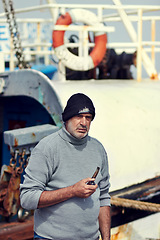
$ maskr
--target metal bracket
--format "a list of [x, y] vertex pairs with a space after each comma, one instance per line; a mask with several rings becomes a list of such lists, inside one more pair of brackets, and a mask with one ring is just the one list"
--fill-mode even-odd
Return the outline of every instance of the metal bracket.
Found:
[[23, 128], [6, 131], [4, 133], [4, 142], [8, 145], [10, 146], [10, 152], [13, 153], [14, 153], [16, 149], [18, 149], [20, 154], [25, 149], [26, 154], [29, 154], [36, 144], [43, 138], [52, 133], [57, 131], [59, 128], [59, 127], [49, 124], [45, 124], [43, 125], [36, 126], [25, 128]]

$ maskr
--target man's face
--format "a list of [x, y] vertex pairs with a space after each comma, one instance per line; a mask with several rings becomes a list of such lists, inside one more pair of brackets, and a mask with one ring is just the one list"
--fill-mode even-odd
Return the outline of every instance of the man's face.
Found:
[[92, 114], [88, 113], [83, 113], [85, 114], [79, 114], [73, 117], [67, 121], [66, 122], [66, 130], [73, 136], [79, 139], [83, 138], [87, 135], [89, 131], [92, 118]]

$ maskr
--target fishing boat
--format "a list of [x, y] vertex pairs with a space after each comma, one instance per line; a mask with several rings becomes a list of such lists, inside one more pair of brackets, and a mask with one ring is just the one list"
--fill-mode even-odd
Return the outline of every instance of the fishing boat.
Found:
[[[1, 217], [0, 230], [0, 239], [33, 239], [33, 212], [26, 212], [19, 204], [19, 184], [23, 179], [23, 173], [33, 147], [44, 137], [62, 127], [61, 114], [68, 98], [74, 93], [81, 92], [88, 95], [93, 100], [96, 110], [96, 117], [91, 126], [90, 135], [101, 141], [108, 153], [111, 185], [110, 191], [112, 208], [112, 218], [111, 239], [140, 239], [160, 239], [160, 220], [160, 174], [159, 165], [160, 129], [159, 125], [160, 119], [160, 87], [159, 74], [156, 61], [160, 43], [155, 39], [155, 22], [160, 20], [159, 14], [160, 6], [136, 5], [122, 5], [119, 0], [114, 0], [112, 5], [90, 4], [58, 4], [48, 0], [47, 4], [23, 9], [15, 9], [16, 20], [18, 24], [37, 23], [37, 33], [40, 28], [40, 23], [44, 23], [44, 19], [18, 19], [18, 14], [37, 10], [46, 9], [51, 13], [52, 19], [46, 19], [47, 23], [52, 25], [51, 37], [47, 43], [40, 42], [32, 44], [26, 43], [20, 53], [24, 58], [17, 60], [15, 56], [16, 50], [12, 44], [8, 52], [2, 51], [0, 55], [5, 65], [5, 55], [9, 54], [10, 70], [1, 69], [0, 78], [0, 108], [2, 113], [0, 118], [1, 140], [1, 156], [0, 213]], [[47, 64], [47, 56], [51, 57], [58, 70], [51, 80], [38, 69], [32, 69], [25, 60], [25, 56], [44, 56]], [[120, 22], [127, 30], [132, 42], [113, 43], [108, 41], [109, 35], [118, 31], [113, 22]], [[143, 25], [146, 21], [151, 23], [152, 29], [152, 41], [146, 41], [142, 39]], [[111, 72], [106, 66], [106, 61], [112, 52], [119, 60], [111, 66]], [[133, 68], [136, 73], [136, 78], [129, 75]], [[136, 21], [138, 33], [134, 30], [133, 25]], [[66, 39], [65, 34], [69, 31], [73, 32]], [[4, 23], [5, 14], [3, 12], [1, 22]], [[22, 68], [14, 70], [16, 63]], [[123, 74], [115, 75], [120, 69]], [[143, 70], [148, 77], [143, 78]], [[128, 58], [128, 65], [126, 62], [124, 57]], [[157, 14], [153, 16], [151, 11]], [[118, 65], [124, 61], [124, 64]]]

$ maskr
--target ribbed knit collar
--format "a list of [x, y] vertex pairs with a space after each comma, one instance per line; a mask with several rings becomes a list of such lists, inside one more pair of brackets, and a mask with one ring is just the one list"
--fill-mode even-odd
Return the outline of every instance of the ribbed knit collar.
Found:
[[61, 137], [62, 138], [66, 141], [67, 141], [74, 145], [81, 145], [87, 142], [88, 135], [87, 134], [84, 138], [80, 139], [76, 138], [69, 133], [65, 128], [64, 126], [59, 132], [59, 134]]

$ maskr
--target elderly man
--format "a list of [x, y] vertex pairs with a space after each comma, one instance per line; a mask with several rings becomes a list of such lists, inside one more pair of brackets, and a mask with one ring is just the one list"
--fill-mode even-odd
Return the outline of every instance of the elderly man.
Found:
[[[104, 148], [100, 142], [88, 135], [91, 122], [95, 116], [95, 108], [90, 98], [82, 93], [78, 93], [71, 96], [62, 114], [64, 124], [63, 128], [41, 140], [33, 150], [31, 156], [28, 166], [27, 166], [23, 184], [21, 184], [21, 204], [24, 209], [34, 209], [34, 223], [35, 239], [75, 240], [98, 240], [100, 233], [103, 240], [110, 240], [110, 210], [109, 181], [108, 164], [107, 155]], [[98, 166], [100, 169], [96, 179], [91, 177]]]

